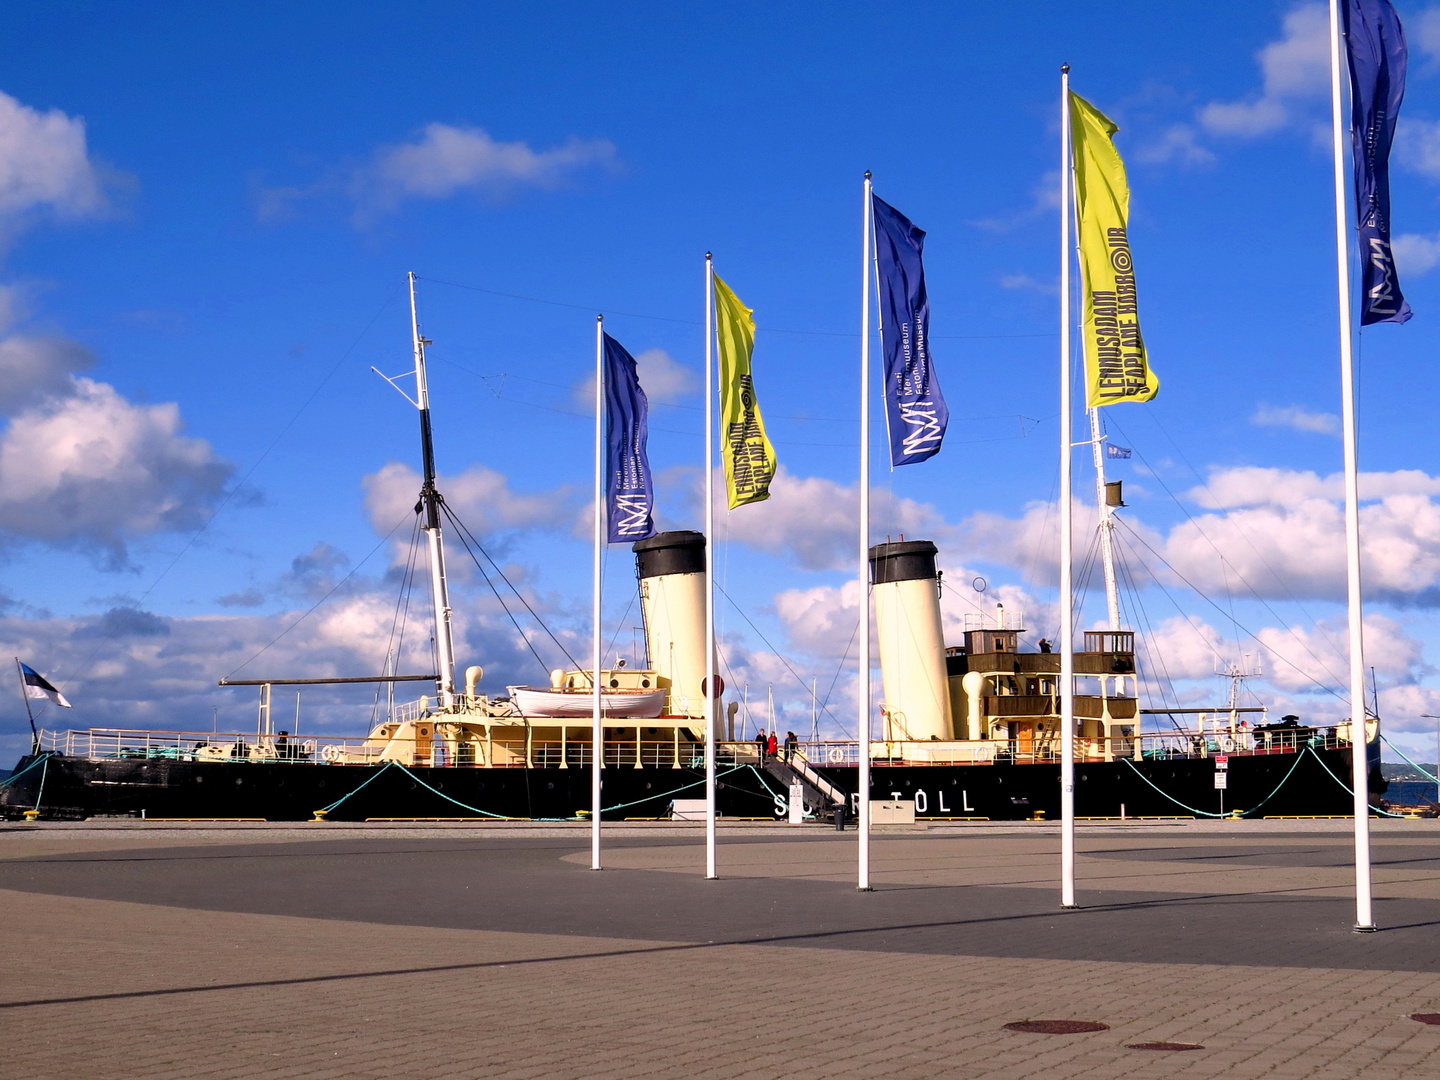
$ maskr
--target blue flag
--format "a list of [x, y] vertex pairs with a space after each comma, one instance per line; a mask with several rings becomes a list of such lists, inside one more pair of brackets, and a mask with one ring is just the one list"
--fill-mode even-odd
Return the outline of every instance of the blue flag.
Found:
[[1407, 50], [1401, 23], [1389, 0], [1342, 0], [1347, 57], [1352, 86], [1352, 145], [1359, 251], [1362, 268], [1361, 324], [1408, 321], [1413, 315], [1400, 290], [1391, 248], [1389, 156], [1405, 85]]
[[653, 535], [653, 487], [647, 452], [648, 424], [648, 401], [639, 383], [636, 361], [621, 344], [607, 334], [604, 338], [604, 372], [607, 431], [606, 485], [609, 543], [633, 542]]
[[1128, 448], [1123, 447], [1113, 443], [1106, 442], [1106, 457], [1113, 459], [1130, 459], [1132, 455], [1132, 451]]
[[892, 467], [924, 461], [939, 451], [948, 421], [948, 411], [931, 364], [928, 342], [929, 310], [922, 261], [925, 233], [881, 199], [872, 195], [881, 307], [881, 341], [885, 356], [885, 398]]

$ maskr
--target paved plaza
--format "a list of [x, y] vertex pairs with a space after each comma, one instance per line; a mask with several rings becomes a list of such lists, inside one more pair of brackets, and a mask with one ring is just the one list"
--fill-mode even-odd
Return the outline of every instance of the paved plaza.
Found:
[[[54, 824], [0, 826], [0, 920], [7, 944], [0, 998], [0, 1075], [8, 1080], [142, 1077], [833, 1078], [1046, 1077], [1424, 1077], [1440, 1075], [1440, 1029], [1409, 1018], [1440, 1011], [1440, 822], [1381, 822], [1374, 829], [1378, 934], [1353, 934], [1348, 822], [1119, 823], [1080, 828], [1080, 911], [1058, 911], [1058, 831], [1054, 825], [965, 825], [883, 829], [874, 838], [873, 893], [854, 890], [855, 833], [778, 825], [721, 828], [720, 881], [703, 881], [703, 830], [659, 825], [607, 828], [605, 872], [589, 871], [588, 828], [505, 824], [445, 826]], [[1004, 1025], [1025, 1020], [1094, 1020], [1109, 1028], [1079, 1035], [1017, 1032]], [[1155, 1042], [1203, 1046], [1181, 1051], [1130, 1049]]]

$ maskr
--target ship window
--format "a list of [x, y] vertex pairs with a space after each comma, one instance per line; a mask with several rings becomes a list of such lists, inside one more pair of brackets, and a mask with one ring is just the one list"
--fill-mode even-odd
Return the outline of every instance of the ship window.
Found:
[[649, 688], [651, 684], [649, 679], [642, 679], [642, 688]]
[[619, 682], [617, 678], [612, 678], [609, 682], [610, 688], [618, 688]]

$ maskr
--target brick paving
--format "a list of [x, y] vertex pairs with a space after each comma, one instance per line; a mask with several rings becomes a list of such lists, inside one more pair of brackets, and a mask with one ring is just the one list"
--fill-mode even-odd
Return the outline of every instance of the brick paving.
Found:
[[[1376, 831], [1377, 851], [1404, 880], [1376, 885], [1380, 915], [1403, 913], [1412, 925], [1360, 938], [1343, 926], [1343, 833], [1276, 827], [1241, 834], [1188, 829], [1082, 832], [1081, 900], [1148, 897], [1110, 922], [1081, 917], [1067, 937], [1042, 920], [1027, 924], [1043, 955], [985, 955], [983, 947], [1025, 951], [985, 921], [908, 937], [897, 951], [870, 936], [856, 949], [847, 934], [862, 907], [970, 903], [976, 912], [1047, 906], [1053, 887], [1053, 833], [1015, 830], [889, 832], [876, 838], [876, 893], [860, 900], [848, 886], [854, 838], [779, 829], [724, 833], [721, 867], [734, 881], [694, 883], [695, 832], [624, 830], [606, 850], [612, 871], [597, 876], [583, 867], [585, 833], [561, 830], [486, 830], [487, 845], [458, 830], [346, 830], [343, 845], [317, 846], [315, 830], [0, 829], [0, 920], [7, 948], [0, 991], [0, 1078], [116, 1078], [712, 1078], [1420, 1077], [1440, 1073], [1440, 1029], [1408, 1020], [1409, 1013], [1440, 1011], [1439, 867], [1435, 830], [1420, 822], [1410, 831]], [[1264, 952], [1216, 930], [1228, 911], [1283, 926], [1310, 905], [1334, 926]], [[781, 923], [836, 928], [827, 944], [734, 943], [734, 926], [778, 927]], [[1110, 1031], [1057, 1037], [1004, 1031], [1004, 1023], [1031, 1018], [1103, 1020]], [[1134, 953], [1184, 957], [1180, 962], [1078, 958], [1088, 933], [1110, 954], [1127, 933]], [[1357, 967], [1355, 948], [1385, 949], [1384, 938], [1408, 943], [1394, 969]], [[532, 914], [503, 903], [507, 886], [559, 894]], [[493, 891], [480, 888], [444, 892], [463, 867], [479, 861]], [[1202, 1052], [1129, 1051], [1126, 1042], [1200, 1042]], [[835, 907], [783, 914], [777, 906], [818, 900]], [[1240, 908], [1230, 899], [1257, 884], [1265, 893]], [[367, 886], [385, 897], [384, 911], [364, 907]], [[582, 908], [587, 897], [614, 908], [598, 917]], [[723, 924], [707, 890], [738, 917]], [[1207, 904], [1220, 904], [1221, 921], [1203, 922]]]

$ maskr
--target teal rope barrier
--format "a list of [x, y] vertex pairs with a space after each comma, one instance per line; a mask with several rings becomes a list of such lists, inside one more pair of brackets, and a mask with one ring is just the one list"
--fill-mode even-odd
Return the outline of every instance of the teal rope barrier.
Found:
[[49, 756], [44, 757], [44, 766], [42, 769], [42, 778], [37, 793], [37, 799], [33, 810], [38, 814], [43, 796], [43, 792], [45, 781], [48, 776], [48, 764]]
[[[1199, 816], [1219, 819], [1233, 816], [1235, 812], [1228, 814], [1213, 813], [1197, 809], [1184, 804], [1156, 785], [1137, 768], [1129, 758], [1121, 758], [1137, 775], [1156, 791], [1174, 804]], [[1304, 750], [1312, 749], [1307, 745], [1301, 753], [1296, 754], [1290, 769], [1275, 788], [1265, 798], [1248, 810], [1238, 812], [1241, 817], [1248, 816], [1258, 810], [1279, 792], [1290, 779], [1304, 755]]]
[[[393, 766], [418, 784], [448, 802], [460, 808], [488, 818], [503, 819], [508, 816], [484, 810], [462, 802], [437, 789], [396, 761], [388, 761], [386, 765], [353, 790], [318, 812], [328, 814], [376, 779]], [[669, 797], [705, 784], [706, 780], [702, 779], [675, 789], [628, 802], [600, 808], [602, 813], [615, 811], [639, 804]], [[738, 765], [717, 776], [717, 780], [723, 776], [728, 776], [750, 766]], [[536, 818], [531, 820], [546, 822], [572, 821], [576, 818]]]
[[49, 757], [53, 756], [53, 752], [45, 752], [24, 769], [17, 773], [13, 774], [4, 780], [0, 780], [0, 788], [10, 785], [30, 771], [34, 768], [48, 761]]
[[[670, 791], [608, 807], [602, 807], [602, 813], [626, 808], [656, 799], [674, 795], [706, 784], [706, 779], [702, 779]], [[737, 765], [723, 774], [717, 772], [717, 781], [724, 776], [728, 776], [749, 766]]]
[[384, 774], [391, 767], [398, 764], [393, 761], [388, 761], [385, 765], [350, 792], [331, 804], [315, 812], [317, 814], [327, 814]]
[[[414, 774], [405, 766], [392, 762], [403, 773], [428, 790], [456, 806], [486, 817], [495, 818], [504, 818], [508, 815], [498, 814], [470, 806], [445, 794]], [[564, 819], [551, 819], [555, 820], [566, 820]]]
[[[1353, 797], [1354, 793], [1353, 789], [1347, 785], [1331, 771], [1318, 754], [1314, 755], [1328, 775], [1348, 793]], [[1381, 816], [1395, 818], [1405, 818], [1407, 815], [1390, 813], [1376, 806], [1370, 806], [1370, 809]], [[1313, 753], [1313, 748], [1306, 746]], [[1353, 747], [1351, 753], [1355, 752]]]
[[1429, 780], [1440, 785], [1440, 779], [1431, 774], [1420, 765], [1408, 757], [1402, 750], [1381, 734], [1380, 737], [1385, 743], [1409, 764], [1416, 769]]

